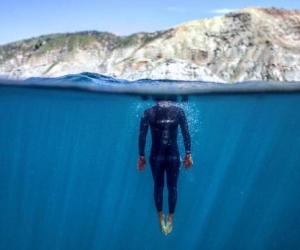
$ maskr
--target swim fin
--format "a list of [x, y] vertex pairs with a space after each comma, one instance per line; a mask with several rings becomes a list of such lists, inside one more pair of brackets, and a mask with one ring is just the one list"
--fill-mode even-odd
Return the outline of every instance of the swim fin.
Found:
[[161, 212], [158, 213], [159, 221], [159, 226], [161, 233], [165, 234], [166, 235], [167, 235], [166, 230], [166, 228], [164, 218], [164, 214]]
[[167, 223], [165, 227], [165, 232], [166, 234], [170, 234], [172, 230], [172, 226], [173, 214], [169, 215], [167, 217]]

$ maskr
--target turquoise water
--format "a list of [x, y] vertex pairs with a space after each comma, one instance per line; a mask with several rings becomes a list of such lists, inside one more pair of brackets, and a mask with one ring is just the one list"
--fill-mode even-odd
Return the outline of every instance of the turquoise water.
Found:
[[[214, 93], [188, 96], [188, 102], [176, 103], [185, 110], [191, 131], [194, 166], [188, 171], [181, 168], [177, 208], [175, 214], [173, 232], [166, 236], [160, 233], [153, 198], [153, 185], [149, 164], [142, 174], [135, 169], [138, 153], [137, 141], [140, 117], [143, 111], [155, 103], [151, 96], [112, 94], [65, 88], [24, 87], [5, 84], [0, 87], [0, 249], [189, 249], [300, 249], [300, 171], [299, 166], [300, 92], [290, 92]], [[148, 137], [147, 152], [149, 157], [150, 138]], [[181, 138], [180, 151], [184, 152]]]

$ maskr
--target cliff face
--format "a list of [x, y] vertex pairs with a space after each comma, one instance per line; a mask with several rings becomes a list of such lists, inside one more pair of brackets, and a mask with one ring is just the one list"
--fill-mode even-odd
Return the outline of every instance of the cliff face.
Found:
[[254, 80], [300, 81], [300, 11], [295, 11], [278, 9], [248, 8], [220, 17], [189, 22], [172, 28], [168, 30], [152, 33], [140, 33], [125, 37], [121, 37], [110, 33], [88, 32], [45, 36], [15, 43], [0, 47], [0, 75], [17, 78], [24, 78], [34, 76], [58, 76], [86, 71], [98, 73], [124, 79], [134, 80], [143, 78], [158, 79], [199, 80], [209, 81], [232, 82]]

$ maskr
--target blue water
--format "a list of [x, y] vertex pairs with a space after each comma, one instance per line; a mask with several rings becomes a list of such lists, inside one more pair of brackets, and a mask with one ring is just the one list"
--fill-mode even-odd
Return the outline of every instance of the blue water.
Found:
[[[154, 81], [145, 80], [133, 83], [102, 77], [91, 81], [88, 74], [62, 77], [58, 79], [33, 79], [23, 82], [2, 81], [0, 85], [0, 250], [34, 249], [176, 249], [300, 249], [300, 156], [299, 152], [300, 146], [300, 93], [289, 87], [273, 91], [268, 83], [263, 83], [263, 89], [257, 89], [257, 83], [246, 83], [228, 87], [215, 83], [192, 83], [188, 88], [182, 87], [184, 82]], [[172, 85], [177, 85], [175, 93], [195, 93], [188, 96], [188, 101], [175, 103], [186, 111], [191, 132], [194, 166], [188, 171], [181, 169], [179, 181], [179, 193], [172, 234], [166, 236], [160, 233], [153, 198], [153, 184], [149, 164], [142, 174], [135, 169], [138, 155], [137, 142], [140, 116], [144, 110], [154, 104], [155, 95], [161, 93], [172, 93]], [[148, 136], [147, 145], [148, 157], [151, 140]], [[181, 138], [180, 151], [184, 152]]]

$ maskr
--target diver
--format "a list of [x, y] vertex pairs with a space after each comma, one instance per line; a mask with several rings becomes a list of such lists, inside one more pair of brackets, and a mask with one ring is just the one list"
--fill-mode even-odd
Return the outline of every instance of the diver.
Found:
[[[143, 113], [140, 124], [139, 145], [139, 157], [137, 165], [137, 169], [144, 172], [146, 164], [145, 153], [146, 138], [149, 126], [150, 126], [152, 138], [152, 146], [149, 160], [154, 182], [154, 198], [155, 204], [158, 214], [160, 228], [161, 232], [167, 235], [172, 231], [172, 225], [177, 199], [177, 183], [180, 165], [180, 157], [177, 142], [178, 127], [180, 126], [183, 138], [186, 154], [183, 161], [185, 169], [189, 169], [193, 164], [191, 153], [191, 140], [187, 122], [184, 111], [180, 108], [172, 105], [172, 101], [158, 101], [157, 104], [148, 109]], [[169, 213], [166, 219], [166, 225], [162, 209], [163, 207], [163, 192], [164, 186], [165, 174], [166, 172], [166, 177], [168, 192], [168, 199]]]

